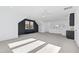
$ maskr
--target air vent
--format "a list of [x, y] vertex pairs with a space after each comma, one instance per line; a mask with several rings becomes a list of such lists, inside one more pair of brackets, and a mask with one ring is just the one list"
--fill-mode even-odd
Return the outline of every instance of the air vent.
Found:
[[71, 6], [64, 8], [64, 10], [67, 10], [72, 9], [72, 6]]

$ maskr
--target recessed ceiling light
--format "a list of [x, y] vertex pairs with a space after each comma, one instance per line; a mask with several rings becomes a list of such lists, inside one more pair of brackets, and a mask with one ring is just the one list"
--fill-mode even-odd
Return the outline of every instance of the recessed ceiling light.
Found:
[[56, 27], [59, 27], [59, 25], [56, 25]]

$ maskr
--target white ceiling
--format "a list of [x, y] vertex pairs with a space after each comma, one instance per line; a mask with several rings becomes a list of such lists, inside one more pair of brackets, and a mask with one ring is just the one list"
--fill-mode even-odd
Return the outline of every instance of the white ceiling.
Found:
[[[20, 21], [25, 18], [32, 19], [33, 20], [38, 20], [47, 21], [51, 20], [49, 21], [55, 20], [59, 20], [63, 19], [64, 21], [64, 17], [68, 15], [68, 12], [72, 11], [70, 10], [72, 9], [68, 10], [65, 10], [63, 9], [69, 6], [9, 6], [7, 7], [3, 7], [1, 8], [0, 6], [1, 10], [3, 8], [4, 8], [6, 12], [6, 8], [7, 9], [15, 14], [16, 16], [17, 18], [18, 16], [18, 21]], [[9, 9], [10, 9], [11, 10], [9, 10]]]
[[[38, 6], [40, 7], [37, 6], [35, 7], [12, 7], [16, 10], [14, 11], [17, 11], [17, 13], [26, 15], [26, 19], [28, 17], [36, 19], [45, 19], [43, 18], [48, 19], [52, 17], [53, 18], [55, 18], [60, 17], [63, 13], [64, 15], [64, 10], [65, 6], [60, 7], [62, 6], [52, 6], [54, 7], [50, 6], [46, 7], [45, 6], [43, 7], [42, 7]], [[54, 19], [52, 19], [52, 20], [53, 20]]]

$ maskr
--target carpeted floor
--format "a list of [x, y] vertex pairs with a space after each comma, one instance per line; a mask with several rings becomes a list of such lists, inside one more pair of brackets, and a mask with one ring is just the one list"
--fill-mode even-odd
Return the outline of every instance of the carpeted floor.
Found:
[[[61, 47], [61, 51], [60, 49], [59, 53], [79, 53], [79, 49], [76, 44], [74, 40], [68, 39], [64, 36], [59, 34], [47, 33], [34, 33], [30, 34], [20, 35], [19, 38], [15, 39], [14, 39], [3, 41], [0, 42], [0, 53], [13, 53], [9, 46], [7, 45], [10, 43], [20, 41], [25, 39], [34, 38], [38, 40], [40, 40], [44, 42], [46, 42], [46, 44], [44, 44], [41, 46], [31, 51], [28, 52], [30, 53], [34, 53], [38, 51], [40, 51], [40, 49], [41, 49], [47, 45], [48, 44], [56, 45], [57, 46]], [[32, 42], [26, 43], [28, 44], [34, 42], [33, 40]]]

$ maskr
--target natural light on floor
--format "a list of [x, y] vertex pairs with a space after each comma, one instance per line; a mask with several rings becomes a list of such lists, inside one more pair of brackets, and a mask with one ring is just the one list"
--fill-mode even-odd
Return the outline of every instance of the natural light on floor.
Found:
[[[28, 53], [30, 51], [34, 50], [34, 49], [39, 47], [40, 46], [46, 43], [46, 42], [32, 38], [28, 38], [30, 39], [26, 39], [24, 40], [11, 43], [8, 44], [9, 48], [13, 51], [11, 52], [18, 53]], [[58, 53], [60, 51], [61, 47], [50, 44], [47, 44], [47, 45], [36, 52], [37, 53]], [[34, 42], [32, 42], [33, 40]], [[35, 40], [36, 40], [37, 41], [35, 41]], [[30, 42], [32, 43], [29, 43]], [[27, 45], [27, 43], [28, 43], [28, 44]], [[24, 45], [23, 46], [23, 44], [24, 44]], [[16, 47], [16, 48], [15, 49], [15, 47]]]

